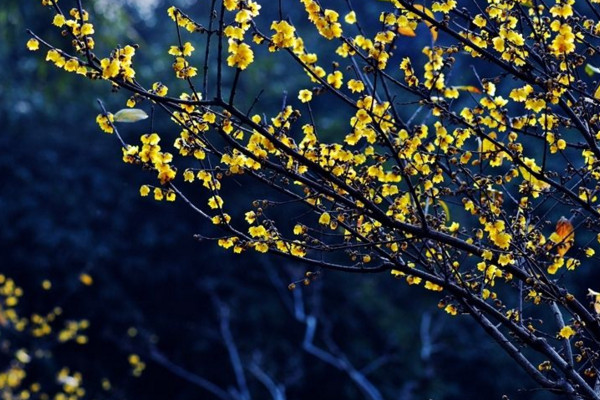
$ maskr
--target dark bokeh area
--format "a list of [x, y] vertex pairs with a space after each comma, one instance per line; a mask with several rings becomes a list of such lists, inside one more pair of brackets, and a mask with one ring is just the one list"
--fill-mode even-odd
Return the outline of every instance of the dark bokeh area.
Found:
[[[181, 201], [162, 203], [139, 196], [138, 188], [155, 177], [121, 162], [121, 152], [117, 138], [101, 133], [94, 121], [99, 109], [95, 98], [101, 98], [111, 110], [123, 107], [127, 94], [113, 93], [106, 82], [92, 82], [58, 70], [43, 61], [43, 52], [31, 53], [25, 47], [27, 27], [54, 44], [66, 43], [51, 23], [52, 14], [37, 3], [5, 0], [0, 11], [0, 58], [4, 67], [0, 79], [0, 168], [0, 273], [13, 278], [25, 292], [18, 306], [20, 315], [45, 314], [58, 306], [62, 309], [56, 328], [71, 320], [88, 319], [87, 344], [61, 343], [0, 327], [0, 363], [8, 362], [16, 349], [27, 348], [34, 357], [27, 368], [27, 381], [40, 382], [50, 394], [61, 389], [56, 375], [64, 366], [81, 373], [87, 399], [213, 399], [247, 390], [254, 399], [271, 398], [279, 389], [289, 399], [462, 399], [491, 398], [531, 399], [543, 397], [531, 382], [467, 316], [450, 317], [437, 308], [439, 296], [398, 282], [389, 275], [359, 276], [322, 271], [315, 282], [290, 293], [286, 285], [302, 277], [308, 267], [252, 253], [237, 256], [218, 248], [214, 242], [195, 240], [194, 234], [206, 231], [206, 223]], [[94, 11], [98, 42], [104, 48], [134, 42], [140, 44], [139, 78], [144, 81], [170, 80], [167, 47], [175, 42], [175, 32], [166, 20], [166, 4], [157, 4], [155, 17], [144, 14], [129, 3], [107, 8], [86, 0], [86, 8]], [[251, 102], [260, 88], [265, 90], [263, 106], [281, 103], [285, 87], [295, 87], [294, 75], [290, 76], [275, 56], [265, 54], [252, 67], [240, 101]], [[261, 189], [240, 178], [238, 187], [224, 188], [239, 194], [240, 212]], [[149, 131], [150, 121], [123, 127], [123, 136], [132, 140]], [[157, 113], [153, 129], [178, 134], [165, 116]], [[332, 135], [345, 120], [331, 113], [327, 122]], [[133, 353], [146, 365], [139, 378], [130, 360]], [[357, 8], [366, 14], [381, 5], [366, 2]], [[293, 19], [296, 26], [309, 25], [296, 10]], [[86, 286], [79, 277], [87, 273], [94, 281]], [[42, 287], [44, 280], [52, 282], [49, 291]]]

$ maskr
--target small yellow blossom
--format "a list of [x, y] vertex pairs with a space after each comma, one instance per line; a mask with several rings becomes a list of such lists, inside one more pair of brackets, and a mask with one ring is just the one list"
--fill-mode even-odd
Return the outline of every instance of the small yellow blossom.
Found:
[[39, 43], [37, 39], [36, 39], [33, 38], [28, 40], [26, 45], [29, 50], [31, 51], [35, 51], [39, 49]]
[[208, 203], [209, 207], [212, 209], [222, 208], [222, 207], [224, 203], [223, 199], [220, 196], [216, 195], [209, 198]]
[[96, 119], [96, 121], [102, 130], [103, 131], [107, 133], [113, 133], [114, 131], [112, 124], [114, 122], [114, 118], [113, 114], [109, 113], [105, 114], [107, 115], [101, 114], [99, 114]]
[[255, 238], [260, 237], [264, 238], [268, 237], [268, 232], [264, 226], [263, 225], [260, 225], [256, 226], [251, 226], [248, 230], [249, 234], [253, 237]]
[[295, 41], [295, 28], [286, 21], [280, 21], [278, 22], [273, 22], [271, 25], [271, 29], [275, 31], [275, 33], [271, 38], [272, 44], [273, 45], [269, 47], [270, 51], [274, 51], [277, 48], [289, 48], [294, 47]]
[[443, 289], [443, 287], [439, 285], [429, 281], [426, 281], [425, 284], [424, 288], [433, 291], [442, 291]]
[[66, 20], [63, 14], [56, 14], [53, 19], [53, 25], [58, 26], [56, 27], [61, 27], [65, 24]]
[[312, 91], [305, 89], [303, 89], [299, 91], [298, 99], [299, 99], [304, 103], [308, 102], [312, 100]]
[[176, 200], [176, 193], [174, 191], [170, 190], [166, 192], [166, 200], [170, 202], [172, 202]]
[[559, 331], [558, 336], [565, 339], [568, 339], [577, 333], [575, 331], [571, 326], [568, 325], [564, 327]]
[[228, 50], [230, 54], [227, 60], [229, 66], [238, 68], [242, 70], [246, 69], [254, 60], [254, 55], [252, 50], [248, 44], [244, 43], [238, 43], [235, 41], [230, 41], [229, 50]]
[[254, 248], [257, 251], [262, 253], [266, 253], [269, 249], [269, 247], [267, 244], [263, 242], [258, 242], [260, 243], [255, 243]]
[[143, 197], [145, 197], [149, 195], [150, 191], [150, 189], [148, 185], [142, 185], [140, 188], [140, 195]]
[[95, 32], [93, 25], [89, 23], [86, 23], [81, 26], [81, 35], [85, 36], [94, 34]]
[[334, 71], [334, 72], [328, 75], [327, 76], [327, 83], [334, 87], [335, 89], [339, 89], [342, 85], [343, 75], [340, 71]]
[[363, 92], [365, 88], [364, 83], [360, 80], [350, 79], [347, 84], [349, 90], [350, 90], [354, 93], [358, 93]]
[[352, 11], [345, 15], [344, 19], [346, 23], [351, 24], [355, 24], [356, 22], [356, 15], [355, 11]]
[[246, 220], [248, 224], [253, 224], [256, 220], [256, 214], [254, 211], [250, 211], [245, 213], [245, 220]]
[[326, 212], [322, 214], [321, 215], [318, 222], [323, 225], [328, 225], [330, 222], [331, 218], [329, 213]]
[[299, 235], [304, 233], [304, 226], [300, 224], [296, 224], [294, 227], [293, 232], [295, 235]]

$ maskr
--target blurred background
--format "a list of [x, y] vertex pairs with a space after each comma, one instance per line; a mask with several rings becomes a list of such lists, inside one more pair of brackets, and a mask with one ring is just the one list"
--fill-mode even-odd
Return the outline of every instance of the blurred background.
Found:
[[[211, 243], [193, 239], [206, 224], [181, 202], [161, 203], [139, 196], [139, 185], [153, 182], [154, 176], [122, 162], [117, 138], [102, 133], [95, 123], [98, 97], [113, 111], [123, 107], [128, 94], [112, 92], [108, 83], [89, 81], [57, 69], [43, 60], [45, 53], [26, 50], [27, 28], [59, 47], [69, 44], [51, 24], [53, 13], [35, 2], [4, 0], [0, 12], [0, 60], [4, 70], [0, 76], [0, 170], [0, 273], [13, 278], [24, 293], [17, 309], [21, 315], [46, 314], [58, 306], [63, 309], [56, 326], [84, 319], [90, 322], [84, 333], [87, 340], [58, 342], [0, 326], [0, 371], [8, 368], [16, 350], [24, 347], [37, 357], [29, 363], [25, 383], [39, 382], [51, 397], [62, 389], [57, 374], [64, 366], [81, 373], [86, 399], [248, 399], [467, 399], [508, 397], [512, 399], [547, 398], [466, 316], [451, 318], [437, 308], [437, 295], [396, 281], [388, 274], [361, 276], [322, 271], [315, 283], [290, 292], [286, 286], [304, 275], [307, 266], [248, 252], [238, 257]], [[139, 80], [147, 84], [157, 80], [171, 82], [170, 59], [165, 50], [177, 40], [175, 30], [165, 11], [173, 3], [202, 20], [205, 6], [192, 1], [132, 0], [85, 0], [84, 7], [92, 12], [99, 48], [106, 51], [117, 44], [138, 43], [137, 70]], [[259, 57], [249, 70], [241, 96], [248, 102], [263, 88], [263, 105], [280, 104], [287, 88], [293, 101], [304, 74], [289, 75], [281, 57]], [[299, 10], [300, 2], [288, 5], [290, 17], [299, 30], [315, 33]], [[377, 22], [380, 2], [356, 2], [358, 14]], [[123, 127], [123, 135], [133, 141], [150, 129], [148, 122]], [[154, 120], [154, 129], [175, 138], [178, 130], [163, 116]], [[330, 112], [324, 122], [332, 136], [348, 120]], [[412, 43], [416, 55], [428, 39], [425, 29]], [[243, 180], [241, 193], [256, 190]], [[252, 198], [239, 194], [240, 208]], [[263, 15], [276, 12], [263, 2]], [[332, 4], [345, 14], [346, 2]], [[60, 4], [67, 10], [72, 5], [66, 0]]]

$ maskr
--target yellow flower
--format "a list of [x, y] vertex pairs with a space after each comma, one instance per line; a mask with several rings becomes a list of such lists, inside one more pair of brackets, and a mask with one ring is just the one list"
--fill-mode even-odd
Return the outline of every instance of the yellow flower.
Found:
[[512, 237], [511, 235], [505, 232], [500, 232], [493, 236], [491, 236], [492, 241], [499, 247], [503, 249], [507, 249], [510, 245]]
[[573, 11], [571, 5], [569, 4], [564, 4], [558, 5], [558, 4], [553, 6], [550, 10], [550, 12], [554, 17], [558, 17], [567, 18], [573, 15]]
[[179, 46], [170, 46], [170, 48], [168, 52], [169, 55], [177, 56], [181, 56], [181, 54], [182, 54], [180, 49]]
[[391, 275], [397, 278], [398, 278], [405, 275], [402, 271], [394, 269], [393, 269], [389, 272], [391, 272]]
[[210, 197], [208, 201], [208, 204], [211, 209], [215, 209], [220, 208], [222, 207], [224, 202], [220, 196], [216, 195], [211, 197]]
[[245, 220], [246, 220], [248, 224], [253, 224], [256, 220], [256, 214], [254, 211], [250, 211], [245, 213]]
[[101, 60], [101, 67], [103, 71], [101, 76], [106, 79], [113, 78], [117, 76], [119, 72], [120, 68], [120, 64], [118, 59], [114, 58], [112, 59], [106, 58]]
[[429, 281], [426, 281], [425, 284], [424, 288], [433, 291], [442, 291], [443, 289], [443, 287], [439, 285]]
[[306, 256], [306, 250], [304, 247], [299, 245], [295, 243], [294, 243], [291, 245], [290, 254], [297, 257], [302, 257]]
[[511, 254], [509, 253], [504, 253], [506, 254], [501, 254], [498, 260], [498, 264], [502, 265], [500, 266], [505, 266], [509, 264], [513, 264], [514, 262], [514, 261]]
[[31, 51], [35, 51], [39, 49], [39, 44], [38, 40], [32, 38], [28, 40], [26, 45], [29, 50]]
[[454, 233], [458, 231], [460, 227], [460, 224], [457, 222], [452, 222], [450, 226], [448, 227], [448, 231], [452, 233]]
[[57, 26], [58, 27], [62, 27], [65, 23], [65, 17], [61, 14], [56, 14], [53, 19], [53, 25]]
[[77, 59], [71, 58], [65, 63], [64, 68], [66, 71], [70, 72], [77, 71], [77, 70], [79, 67], [79, 63]]
[[339, 71], [334, 71], [334, 72], [328, 75], [327, 78], [327, 83], [334, 87], [335, 89], [339, 89], [342, 85], [342, 81], [343, 77], [342, 73]]
[[191, 56], [193, 51], [196, 49], [191, 45], [191, 43], [190, 42], [186, 42], [183, 47], [182, 52], [183, 55], [186, 56]]
[[259, 225], [257, 226], [253, 226], [248, 229], [249, 234], [254, 238], [258, 237], [262, 237], [264, 238], [268, 237], [268, 232], [264, 226], [263, 225]]
[[526, 101], [530, 94], [534, 91], [532, 86], [527, 84], [523, 87], [519, 88], [516, 88], [511, 91], [509, 95], [510, 98], [517, 102], [522, 102]]
[[150, 188], [146, 185], [142, 185], [140, 188], [140, 194], [143, 198], [144, 197], [148, 196], [150, 192]]
[[493, 258], [493, 253], [488, 249], [487, 249], [483, 251], [481, 257], [484, 259], [489, 261], [490, 260]]
[[356, 13], [353, 11], [352, 11], [345, 15], [344, 19], [346, 23], [351, 24], [355, 24], [356, 22]]
[[479, 14], [473, 19], [472, 23], [480, 28], [481, 28], [485, 27], [487, 23], [486, 19], [480, 14]]
[[269, 248], [267, 244], [263, 242], [259, 242], [261, 243], [255, 243], [254, 248], [257, 251], [262, 253], [266, 253], [267, 252]]
[[248, 44], [244, 43], [238, 43], [234, 41], [230, 41], [229, 49], [228, 50], [230, 54], [227, 60], [229, 67], [236, 67], [242, 70], [246, 69], [254, 60], [254, 55], [252, 50]]
[[571, 25], [565, 24], [560, 25], [559, 32], [555, 38], [551, 43], [550, 48], [555, 55], [558, 56], [571, 53], [575, 50], [575, 35], [572, 31]]
[[293, 233], [296, 235], [299, 235], [304, 233], [304, 229], [303, 225], [299, 224], [296, 224], [293, 229]]
[[299, 99], [304, 103], [308, 102], [312, 100], [312, 91], [305, 89], [303, 89], [299, 91], [298, 99]]
[[[549, 188], [550, 186], [549, 184], [543, 181], [538, 179], [528, 170], [524, 167], [519, 166], [519, 170], [524, 180], [530, 182], [533, 187], [536, 191], [532, 193], [534, 197], [539, 196], [539, 191], [543, 191]], [[522, 161], [533, 173], [541, 173], [542, 170], [541, 167], [536, 164], [535, 160], [530, 158], [524, 157]]]
[[188, 169], [189, 170], [184, 171], [183, 176], [185, 182], [193, 182], [195, 178], [195, 175], [193, 171]]
[[235, 237], [230, 237], [228, 238], [220, 239], [218, 240], [218, 244], [219, 246], [224, 248], [227, 249], [233, 246], [237, 240], [237, 238]]
[[568, 325], [564, 327], [559, 331], [558, 336], [565, 339], [568, 339], [577, 333], [575, 331], [570, 325], [569, 327]]
[[546, 107], [546, 102], [544, 99], [538, 98], [531, 98], [526, 100], [525, 104], [525, 108], [533, 111], [537, 113]]
[[277, 48], [289, 48], [294, 47], [295, 43], [295, 28], [286, 21], [281, 21], [277, 22], [273, 22], [271, 25], [271, 29], [275, 31], [275, 33], [271, 38], [272, 43], [274, 47], [269, 47], [270, 51], [274, 51]]
[[347, 84], [348, 88], [354, 93], [358, 93], [363, 92], [365, 88], [364, 83], [360, 80], [351, 79]]
[[432, 11], [435, 12], [449, 13], [452, 10], [457, 6], [457, 2], [454, 0], [447, 0], [443, 2], [437, 2], [433, 3], [432, 7]]
[[223, 215], [217, 215], [211, 218], [212, 223], [216, 225], [223, 224], [227, 224], [231, 221], [231, 217], [229, 214], [225, 213], [221, 214]]
[[457, 306], [451, 305], [453, 304], [449, 304], [445, 306], [444, 310], [449, 314], [454, 316], [457, 315], [458, 311], [456, 307]]
[[96, 119], [96, 121], [102, 130], [103, 131], [107, 133], [113, 133], [114, 131], [112, 124], [114, 122], [114, 118], [113, 114], [109, 113], [107, 115], [99, 114]]
[[225, 28], [224, 33], [227, 38], [236, 39], [241, 41], [244, 37], [244, 31], [242, 28], [231, 25], [230, 25]]
[[86, 23], [82, 25], [81, 30], [81, 34], [84, 36], [91, 35], [95, 33], [95, 31], [93, 25], [89, 23]]
[[318, 222], [323, 225], [328, 225], [330, 222], [331, 218], [329, 213], [326, 212], [322, 214], [321, 215]]

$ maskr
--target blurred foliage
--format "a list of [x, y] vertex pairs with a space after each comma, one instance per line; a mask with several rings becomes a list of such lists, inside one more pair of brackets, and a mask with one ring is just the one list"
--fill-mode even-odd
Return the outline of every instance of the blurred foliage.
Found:
[[[89, 319], [88, 344], [59, 344], [8, 336], [0, 326], [0, 352], [12, 351], [19, 346], [53, 351], [53, 358], [33, 362], [27, 379], [55, 386], [56, 373], [65, 365], [82, 372], [88, 398], [168, 398], [173, 399], [210, 398], [207, 393], [151, 358], [155, 348], [173, 363], [224, 388], [235, 385], [234, 374], [220, 333], [216, 297], [231, 310], [231, 330], [244, 364], [255, 361], [276, 381], [286, 385], [288, 398], [364, 398], [346, 374], [314, 358], [302, 349], [305, 326], [297, 321], [289, 308], [292, 296], [285, 286], [305, 272], [304, 266], [250, 254], [238, 257], [192, 238], [201, 222], [181, 203], [161, 204], [138, 197], [137, 188], [148, 176], [119, 162], [119, 143], [99, 132], [93, 120], [98, 111], [95, 100], [99, 96], [112, 108], [124, 103], [124, 95], [113, 95], [106, 83], [94, 84], [56, 70], [25, 49], [27, 27], [51, 42], [63, 40], [50, 25], [50, 15], [43, 7], [16, 0], [5, 0], [0, 11], [0, 41], [0, 59], [6, 70], [0, 75], [1, 169], [5, 172], [0, 182], [0, 272], [14, 278], [26, 293], [19, 306], [23, 315], [47, 312], [60, 305], [67, 319]], [[316, 344], [323, 347], [331, 340], [358, 369], [380, 359], [383, 363], [366, 375], [387, 399], [475, 399], [485, 392], [488, 398], [536, 398], [536, 393], [517, 390], [533, 386], [500, 350], [467, 317], [452, 320], [437, 309], [437, 300], [431, 294], [398, 285], [389, 275], [363, 277], [326, 272], [310, 287], [301, 288], [307, 307], [321, 317]], [[141, 17], [132, 7], [116, 7], [107, 15], [96, 14], [96, 25], [102, 28], [98, 40], [108, 47], [126, 40], [140, 43], [141, 81], [171, 67], [167, 57], [159, 57], [175, 39], [175, 30], [164, 24], [165, 4], [158, 4], [156, 18]], [[269, 83], [268, 87], [243, 87], [248, 103], [264, 88], [263, 102], [281, 104], [285, 88], [295, 87], [291, 77], [277, 62], [277, 57], [258, 58], [252, 82]], [[133, 377], [128, 355], [138, 353], [147, 365], [140, 378]], [[250, 389], [256, 398], [266, 398], [266, 390], [247, 373]], [[123, 134], [136, 135], [152, 123], [143, 121]], [[88, 287], [79, 280], [82, 273], [90, 274], [94, 282]], [[330, 125], [333, 136], [339, 123], [332, 113]], [[362, 12], [369, 12], [369, 1], [355, 5]], [[51, 290], [42, 290], [42, 282], [47, 279], [52, 282]], [[111, 390], [102, 390], [102, 379], [111, 381]], [[302, 15], [290, 16], [298, 26]]]

